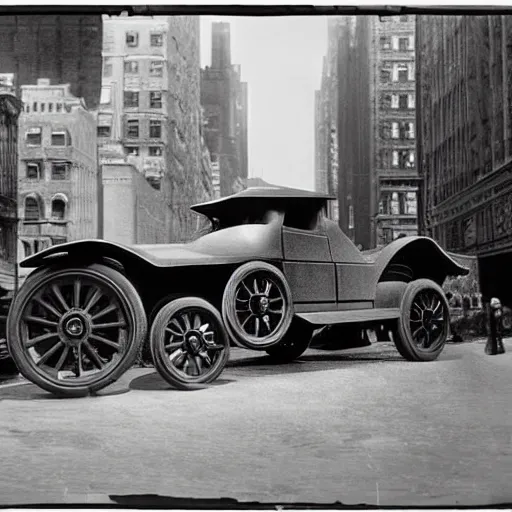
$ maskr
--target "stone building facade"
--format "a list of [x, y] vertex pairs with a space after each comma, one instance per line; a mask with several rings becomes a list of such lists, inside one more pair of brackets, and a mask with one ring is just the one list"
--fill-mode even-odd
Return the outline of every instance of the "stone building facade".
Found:
[[[386, 244], [401, 235], [417, 234], [417, 202], [418, 180], [415, 155], [415, 117], [414, 18], [410, 16], [383, 17], [371, 16], [350, 16], [336, 18], [330, 22], [328, 51], [318, 102], [321, 127], [317, 125], [319, 180], [329, 180], [328, 188], [333, 186], [338, 194], [340, 227], [362, 248], [369, 249]], [[337, 169], [337, 184], [333, 178], [333, 169]]]
[[248, 89], [247, 84], [241, 81], [241, 69], [239, 65], [233, 65], [231, 61], [230, 32], [230, 24], [223, 23], [212, 23], [212, 49], [211, 66], [201, 70], [201, 103], [204, 109], [206, 118], [205, 133], [205, 140], [211, 155], [212, 162], [218, 170], [220, 179], [220, 196], [230, 195], [242, 187], [242, 181], [248, 177], [248, 146], [247, 142], [248, 132]]
[[165, 243], [168, 237], [167, 227], [168, 207], [162, 192], [154, 189], [133, 165], [125, 163], [112, 163], [101, 165], [103, 211], [105, 212], [103, 226], [103, 239], [110, 241], [129, 245], [134, 244], [148, 244]]
[[420, 222], [423, 233], [432, 236], [447, 250], [478, 256], [480, 282], [485, 301], [495, 294], [508, 305], [512, 305], [512, 271], [509, 264], [512, 251], [512, 114], [512, 19], [508, 16], [419, 16], [416, 23], [417, 47], [417, 109], [419, 170], [424, 182], [421, 197]]
[[53, 85], [46, 79], [39, 79], [37, 85], [26, 85], [21, 87], [23, 107], [19, 120], [19, 192], [18, 210], [20, 219], [19, 234], [25, 252], [18, 257], [26, 257], [52, 245], [80, 239], [98, 238], [98, 178], [96, 134], [96, 121], [94, 115], [87, 111], [84, 101], [72, 95], [69, 84]]
[[190, 205], [212, 198], [211, 171], [202, 165], [204, 150], [201, 135], [199, 36], [199, 19], [194, 16], [111, 16], [104, 16], [102, 100], [98, 114], [98, 137], [101, 145], [120, 144], [124, 149], [127, 163], [132, 164], [156, 189], [161, 190], [169, 207], [167, 222], [168, 242], [186, 240], [195, 229], [196, 217], [189, 209]]

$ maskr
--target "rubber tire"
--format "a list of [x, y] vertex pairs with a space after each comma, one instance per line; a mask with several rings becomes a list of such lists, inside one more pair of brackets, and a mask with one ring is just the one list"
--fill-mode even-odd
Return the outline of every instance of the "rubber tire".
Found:
[[[30, 381], [49, 392], [62, 397], [76, 398], [91, 395], [117, 381], [126, 371], [132, 367], [147, 333], [147, 320], [142, 301], [137, 291], [127, 278], [112, 268], [104, 265], [94, 263], [80, 268], [75, 267], [58, 269], [47, 267], [30, 274], [20, 289], [11, 306], [7, 321], [7, 339], [9, 351], [21, 374]], [[123, 294], [133, 328], [132, 339], [128, 349], [119, 363], [107, 374], [89, 384], [77, 386], [69, 385], [57, 385], [33, 369], [29, 357], [24, 351], [19, 333], [19, 314], [30, 299], [34, 290], [38, 290], [41, 284], [49, 278], [64, 274], [74, 273], [74, 271], [101, 278], [106, 281], [116, 290], [117, 294]]]
[[267, 354], [275, 361], [285, 363], [294, 361], [304, 353], [309, 347], [313, 336], [314, 328], [312, 325], [298, 318], [294, 318], [289, 329], [283, 338], [278, 344], [271, 347], [266, 350]]
[[[409, 361], [419, 361], [424, 362], [436, 360], [444, 348], [450, 333], [450, 327], [449, 308], [447, 300], [441, 287], [433, 281], [426, 279], [419, 279], [409, 283], [402, 298], [400, 316], [396, 329], [393, 333], [393, 341], [400, 355]], [[410, 310], [414, 299], [417, 294], [426, 289], [432, 289], [436, 291], [444, 305], [445, 313], [445, 318], [444, 339], [438, 348], [432, 352], [424, 352], [417, 350], [410, 329]]]
[[[264, 350], [277, 344], [281, 341], [287, 332], [292, 322], [294, 314], [291, 291], [284, 275], [281, 271], [274, 266], [268, 263], [259, 261], [251, 261], [237, 268], [231, 276], [225, 288], [222, 300], [222, 316], [228, 333], [236, 344], [244, 348], [254, 350]], [[286, 310], [281, 324], [275, 333], [268, 337], [264, 343], [250, 341], [252, 337], [248, 335], [239, 328], [238, 323], [234, 309], [234, 298], [238, 284], [251, 273], [261, 271], [268, 272], [280, 285], [284, 294]]]
[[[177, 389], [184, 390], [188, 390], [197, 389], [198, 385], [212, 382], [218, 378], [222, 372], [229, 359], [230, 350], [229, 343], [229, 337], [224, 326], [221, 315], [217, 309], [207, 301], [201, 298], [195, 297], [181, 297], [170, 302], [160, 308], [151, 326], [150, 333], [150, 347], [151, 353], [155, 367], [160, 375], [172, 386]], [[215, 318], [218, 324], [217, 327], [222, 336], [225, 348], [221, 356], [221, 363], [217, 369], [212, 373], [196, 380], [192, 383], [188, 383], [177, 378], [169, 372], [161, 353], [158, 348], [161, 342], [161, 337], [167, 325], [169, 318], [174, 315], [181, 309], [189, 308], [192, 307], [205, 309]]]

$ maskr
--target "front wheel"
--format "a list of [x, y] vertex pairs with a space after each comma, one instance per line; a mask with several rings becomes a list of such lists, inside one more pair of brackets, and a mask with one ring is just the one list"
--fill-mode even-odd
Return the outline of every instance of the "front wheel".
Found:
[[161, 308], [155, 318], [150, 331], [150, 347], [155, 367], [161, 376], [175, 388], [185, 390], [193, 389], [198, 385], [212, 382], [221, 374], [229, 358], [229, 339], [223, 325], [221, 316], [217, 309], [208, 302], [200, 298], [192, 297], [184, 297], [173, 300]]
[[450, 321], [448, 303], [441, 287], [431, 280], [425, 279], [419, 279], [408, 284], [401, 301], [401, 310], [397, 328], [393, 334], [395, 345], [400, 354], [409, 361], [431, 361], [436, 359], [442, 351], [449, 335], [449, 325]]
[[142, 302], [134, 286], [117, 271], [100, 264], [93, 264], [78, 268], [46, 268], [30, 274], [11, 305], [7, 323], [7, 341], [10, 353], [23, 376], [40, 387], [54, 394], [70, 397], [80, 397], [96, 392], [114, 382], [133, 365], [140, 346], [146, 336], [147, 322]]

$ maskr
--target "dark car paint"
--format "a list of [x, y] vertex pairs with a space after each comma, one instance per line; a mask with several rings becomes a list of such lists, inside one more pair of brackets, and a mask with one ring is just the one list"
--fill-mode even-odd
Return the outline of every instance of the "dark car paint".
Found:
[[[469, 271], [453, 260], [434, 240], [424, 237], [407, 237], [396, 240], [384, 248], [374, 262], [369, 262], [334, 222], [325, 218], [321, 219], [314, 231], [284, 227], [283, 222], [287, 204], [298, 205], [297, 201], [309, 201], [313, 211], [321, 211], [329, 197], [313, 193], [294, 196], [295, 191], [282, 193], [279, 189], [251, 191], [246, 190], [239, 194], [193, 207], [197, 211], [212, 218], [222, 217], [232, 208], [246, 206], [249, 199], [256, 204], [274, 205], [275, 210], [269, 223], [238, 225], [207, 234], [190, 243], [182, 244], [164, 244], [127, 246], [102, 240], [84, 240], [54, 246], [22, 261], [21, 267], [38, 267], [64, 257], [76, 262], [108, 257], [118, 262], [130, 272], [137, 272], [141, 289], [158, 288], [158, 301], [177, 287], [179, 291], [198, 292], [207, 285], [218, 287], [216, 301], [222, 291], [222, 285], [235, 267], [248, 261], [261, 260], [272, 262], [282, 269], [289, 284], [297, 313], [357, 310], [365, 317], [372, 315], [367, 310], [379, 303], [379, 281], [384, 280], [390, 264], [404, 263], [411, 267], [415, 278], [427, 277], [441, 283], [447, 275], [465, 275]], [[214, 266], [223, 267], [212, 273], [209, 269]], [[343, 313], [338, 316], [342, 322], [347, 315]], [[387, 307], [397, 307], [396, 300]]]

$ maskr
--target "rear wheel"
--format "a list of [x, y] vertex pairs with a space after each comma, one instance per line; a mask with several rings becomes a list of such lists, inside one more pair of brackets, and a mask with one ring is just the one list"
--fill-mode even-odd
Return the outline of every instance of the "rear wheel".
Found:
[[71, 397], [84, 396], [97, 391], [111, 384], [133, 365], [147, 330], [147, 321], [141, 300], [135, 288], [126, 278], [114, 269], [98, 264], [92, 264], [82, 268], [47, 268], [29, 275], [13, 302], [8, 316], [7, 339], [10, 353], [21, 373], [29, 380], [51, 393]]
[[175, 388], [186, 390], [195, 388], [199, 384], [204, 384], [214, 381], [222, 372], [229, 358], [229, 339], [223, 325], [221, 315], [210, 303], [202, 299], [194, 297], [183, 297], [172, 301], [161, 308], [155, 318], [150, 331], [150, 347], [155, 367], [161, 376]]
[[412, 361], [431, 361], [436, 359], [443, 350], [449, 334], [449, 308], [444, 292], [435, 282], [427, 279], [419, 279], [408, 284], [401, 302], [401, 313], [396, 330], [393, 334], [395, 345], [400, 354], [406, 359]]
[[241, 266], [233, 273], [226, 286], [223, 297], [222, 306], [222, 313], [226, 327], [234, 342], [246, 348], [256, 350], [264, 350], [279, 343], [288, 331], [293, 317], [293, 311], [291, 291], [282, 272], [272, 265], [265, 262], [254, 261]]

